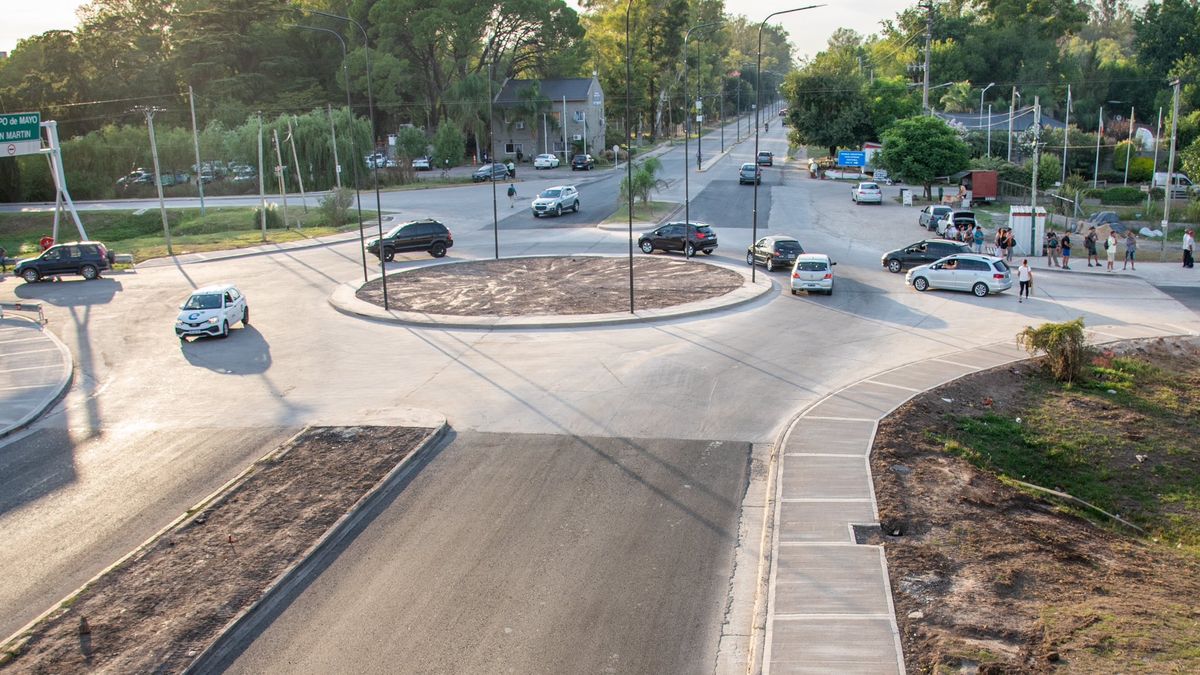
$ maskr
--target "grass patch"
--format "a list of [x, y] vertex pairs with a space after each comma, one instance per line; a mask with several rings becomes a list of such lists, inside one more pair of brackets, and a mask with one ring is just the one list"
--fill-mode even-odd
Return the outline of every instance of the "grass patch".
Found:
[[[635, 201], [633, 219], [635, 223], [656, 223], [674, 209], [678, 204], [674, 202], [651, 201], [645, 204]], [[627, 203], [622, 202], [615, 213], [605, 220], [605, 224], [627, 223], [629, 219]]]
[[[325, 235], [350, 229], [333, 227], [324, 224], [319, 210], [310, 208], [307, 214], [300, 208], [289, 209], [290, 220], [304, 223], [303, 229], [268, 228], [264, 240], [256, 210], [251, 208], [208, 208], [202, 217], [198, 209], [175, 209], [167, 211], [172, 237], [172, 247], [175, 254], [242, 248], [267, 243], [280, 243]], [[160, 212], [153, 209], [140, 212], [130, 211], [91, 211], [81, 214], [81, 220], [90, 239], [103, 242], [116, 253], [132, 253], [136, 262], [167, 255]], [[38, 240], [52, 231], [53, 213], [0, 213], [0, 242], [12, 257], [31, 257], [38, 252]], [[60, 239], [68, 241], [78, 238], [73, 222], [68, 218], [65, 222], [60, 219]]]
[[1073, 385], [1061, 384], [1044, 375], [1031, 376], [1025, 384], [1025, 405], [1014, 414], [958, 415], [951, 432], [937, 438], [945, 450], [1004, 478], [1012, 478], [1064, 491], [1136, 523], [1164, 542], [1200, 555], [1200, 459], [1195, 440], [1200, 432], [1200, 378], [1195, 367], [1180, 370], [1164, 368], [1146, 357], [1103, 354], [1086, 367], [1085, 377]]

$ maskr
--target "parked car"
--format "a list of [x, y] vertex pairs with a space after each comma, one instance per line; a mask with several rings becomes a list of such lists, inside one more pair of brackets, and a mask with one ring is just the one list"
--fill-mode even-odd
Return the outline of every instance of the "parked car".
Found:
[[[644, 234], [639, 238], [638, 245], [643, 252], [649, 254], [656, 250], [671, 251], [683, 251], [687, 256], [695, 255], [696, 251], [701, 251], [710, 256], [717, 247], [717, 237], [709, 225], [702, 223], [671, 222]], [[685, 228], [687, 233], [685, 243]]]
[[773, 166], [773, 153], [768, 151], [760, 151], [757, 155], [756, 163], [761, 166]]
[[534, 157], [533, 165], [535, 169], [552, 169], [560, 167], [560, 160], [555, 154], [541, 154]]
[[381, 248], [379, 238], [367, 241], [367, 251], [385, 261], [392, 261], [396, 252], [425, 250], [435, 258], [443, 257], [449, 248], [453, 246], [453, 238], [447, 227], [442, 223], [432, 219], [425, 219], [399, 224], [384, 234]]
[[153, 184], [154, 180], [153, 173], [145, 169], [139, 168], [120, 178], [116, 182], [117, 186], [128, 187], [135, 184]]
[[185, 340], [189, 336], [209, 336], [228, 337], [230, 325], [240, 321], [244, 327], [249, 326], [249, 312], [246, 297], [232, 284], [225, 283], [203, 287], [194, 291], [181, 306], [175, 325], [175, 334], [181, 340]]
[[852, 200], [857, 204], [869, 203], [882, 204], [883, 198], [882, 191], [878, 184], [873, 182], [859, 182], [852, 189]]
[[102, 243], [91, 241], [69, 242], [52, 245], [35, 258], [19, 260], [13, 268], [13, 273], [22, 278], [28, 283], [34, 283], [46, 277], [66, 275], [80, 275], [86, 280], [97, 279], [102, 271], [110, 269], [113, 257]]
[[739, 171], [739, 184], [754, 184], [761, 183], [761, 170], [755, 163], [749, 162], [741, 165]]
[[826, 254], [804, 254], [797, 257], [793, 265], [790, 282], [791, 293], [796, 296], [801, 290], [822, 292], [827, 295], [832, 295], [834, 285], [833, 268], [837, 263], [830, 260]]
[[793, 237], [787, 236], [769, 236], [760, 239], [747, 249], [746, 260], [748, 265], [763, 264], [769, 273], [775, 269], [789, 267], [804, 251], [799, 241]]
[[956, 234], [956, 230], [960, 230], [972, 231], [977, 224], [977, 220], [973, 211], [955, 210], [948, 216], [944, 216], [937, 222], [936, 231], [939, 236], [947, 238], [952, 238]]
[[508, 171], [506, 165], [502, 163], [491, 163], [480, 166], [472, 175], [472, 182], [481, 182], [489, 180], [503, 180], [509, 177]]
[[963, 242], [940, 239], [927, 239], [884, 254], [881, 259], [882, 266], [891, 272], [898, 273], [904, 269], [933, 262], [950, 255], [954, 254], [971, 252], [970, 246]]
[[532, 212], [535, 218], [552, 213], [561, 216], [564, 210], [570, 210], [577, 213], [580, 208], [580, 202], [576, 186], [561, 185], [545, 189], [532, 201], [531, 206]]
[[915, 267], [908, 272], [905, 279], [905, 283], [922, 292], [931, 288], [938, 289], [968, 291], [979, 297], [1008, 290], [1012, 285], [1012, 276], [1009, 268], [1005, 261], [994, 257], [970, 253], [950, 255], [931, 264]]
[[572, 170], [590, 170], [594, 168], [595, 164], [595, 159], [589, 154], [576, 154], [572, 160]]
[[426, 156], [413, 159], [411, 164], [413, 169], [417, 171], [432, 171], [432, 166], [431, 159], [427, 156]]
[[932, 230], [936, 229], [938, 221], [942, 218], [951, 214], [953, 210], [951, 207], [944, 205], [932, 205], [924, 207], [919, 215], [919, 224], [928, 230]]

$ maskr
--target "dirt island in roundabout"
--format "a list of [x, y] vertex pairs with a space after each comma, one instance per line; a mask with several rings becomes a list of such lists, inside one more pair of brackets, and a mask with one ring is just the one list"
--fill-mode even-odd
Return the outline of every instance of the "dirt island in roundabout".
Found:
[[630, 259], [626, 256], [575, 255], [563, 256], [534, 256], [435, 263], [387, 273], [388, 310], [383, 309], [383, 280], [377, 277], [364, 284], [343, 284], [332, 296], [331, 303], [345, 313], [415, 324], [485, 326], [540, 326], [601, 324], [681, 316], [719, 310], [759, 298], [771, 289], [771, 280], [762, 274], [752, 283], [749, 269], [713, 263], [706, 259], [664, 254], [632, 258], [634, 311], [630, 313]]

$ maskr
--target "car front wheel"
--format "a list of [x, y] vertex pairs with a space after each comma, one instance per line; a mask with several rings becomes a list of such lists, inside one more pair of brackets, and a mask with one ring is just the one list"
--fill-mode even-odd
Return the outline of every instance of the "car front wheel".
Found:
[[30, 283], [34, 283], [40, 280], [40, 276], [39, 272], [35, 269], [30, 268], [25, 270], [21, 275], [25, 282]]
[[556, 216], [561, 216], [563, 211], [561, 203], [556, 206], [556, 213], [555, 211]]
[[900, 260], [896, 259], [890, 259], [887, 264], [887, 268], [890, 272], [895, 273], [899, 273], [902, 269], [902, 264]]
[[229, 327], [227, 322], [222, 322], [221, 329], [220, 334], [219, 332], [219, 337], [223, 338], [227, 338], [229, 334]]
[[580, 204], [579, 200], [576, 200], [573, 206], [573, 212], [578, 213], [580, 209]]
[[393, 261], [394, 257], [394, 250], [390, 248], [384, 248], [382, 256], [382, 260], [385, 262], [389, 262]]
[[431, 246], [430, 251], [431, 256], [436, 258], [440, 258], [445, 256], [447, 250], [445, 244], [441, 242], [436, 242]]
[[987, 296], [989, 293], [989, 288], [984, 282], [978, 282], [972, 287], [972, 291], [974, 295], [981, 298]]
[[917, 277], [912, 281], [913, 286], [917, 291], [922, 292], [928, 290], [929, 286], [927, 280], [923, 277]]
[[773, 259], [767, 258], [765, 265], [766, 271], [773, 272], [775, 268]]
[[249, 326], [250, 322], [250, 315], [249, 310], [247, 305], [244, 309], [243, 314], [242, 321], [243, 327]]
[[649, 241], [643, 241], [640, 245], [641, 250], [645, 253], [649, 254], [653, 253], [654, 249], [653, 244]]
[[755, 262], [755, 259], [753, 253], [748, 252], [746, 258], [746, 260], [747, 264], [753, 266]]

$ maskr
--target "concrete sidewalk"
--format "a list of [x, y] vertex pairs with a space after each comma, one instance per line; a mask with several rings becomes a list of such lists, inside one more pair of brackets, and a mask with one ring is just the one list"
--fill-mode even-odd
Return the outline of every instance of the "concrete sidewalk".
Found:
[[[855, 526], [878, 527], [878, 512], [869, 457], [879, 421], [907, 400], [936, 386], [971, 373], [1027, 358], [1028, 354], [1010, 342], [987, 345], [911, 363], [867, 378], [825, 397], [801, 413], [785, 432], [779, 455], [763, 668], [762, 673], [904, 673], [905, 667], [883, 546], [856, 544]], [[1177, 328], [1127, 324], [1089, 329], [1089, 343], [1177, 334]]]
[[73, 372], [73, 358], [68, 348], [55, 336], [34, 320], [6, 311], [0, 321], [0, 438], [28, 425], [57, 402], [70, 385]]
[[[1191, 269], [1183, 268], [1180, 262], [1157, 262], [1157, 260], [1137, 261], [1135, 270], [1122, 270], [1122, 260], [1115, 261], [1113, 273], [1105, 270], [1106, 263], [1102, 254], [1101, 265], [1088, 268], [1086, 256], [1081, 258], [1072, 256], [1070, 270], [1047, 266], [1045, 255], [1029, 263], [1035, 274], [1042, 272], [1048, 272], [1066, 274], [1078, 274], [1109, 278], [1132, 277], [1138, 278], [1156, 286], [1200, 286], [1200, 273], [1195, 268]], [[1143, 252], [1147, 258], [1157, 258], [1159, 253], [1157, 249]], [[1014, 255], [1013, 266], [1020, 266], [1020, 258]], [[1143, 251], [1138, 250], [1138, 254], [1142, 255]]]

